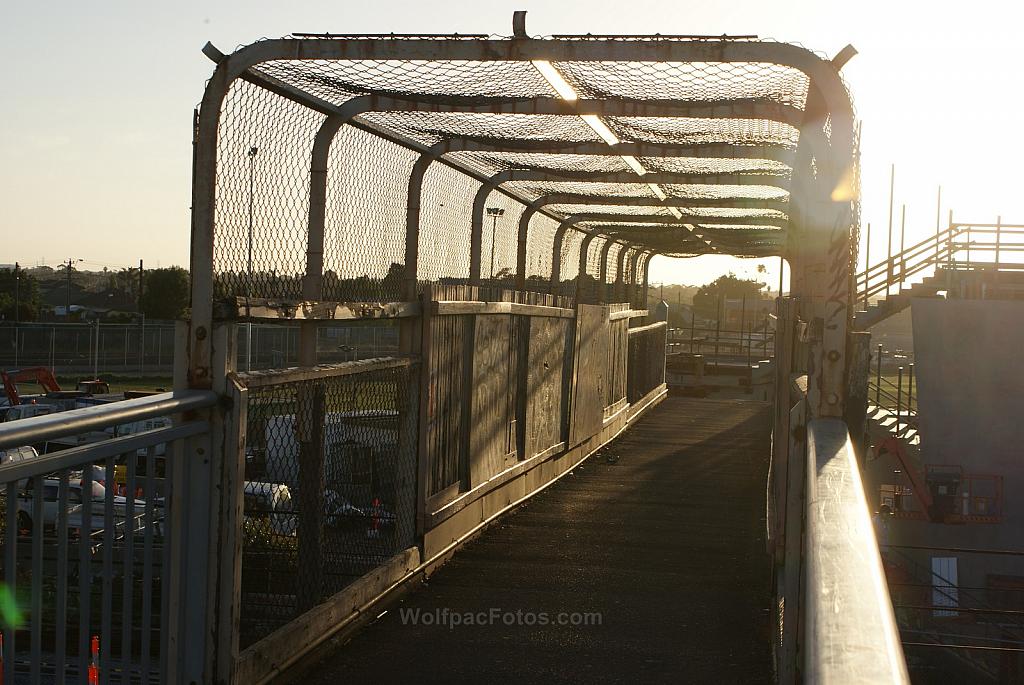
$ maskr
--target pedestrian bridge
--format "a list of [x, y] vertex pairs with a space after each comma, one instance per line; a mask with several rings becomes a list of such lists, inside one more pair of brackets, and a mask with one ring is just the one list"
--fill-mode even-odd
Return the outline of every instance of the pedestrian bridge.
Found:
[[[255, 683], [316, 665], [324, 682], [360, 674], [554, 677], [904, 682], [906, 674], [849, 436], [863, 434], [868, 345], [849, 330], [858, 212], [857, 135], [850, 98], [838, 73], [853, 48], [829, 60], [799, 47], [743, 36], [529, 36], [518, 12], [512, 37], [298, 35], [255, 43], [227, 55], [207, 45], [216, 66], [195, 119], [191, 319], [178, 329], [175, 392], [0, 427], [0, 449], [166, 415], [174, 424], [0, 467], [7, 498], [3, 578], [21, 614], [5, 614], [3, 666], [7, 679], [70, 680]], [[774, 403], [702, 402], [666, 397], [666, 325], [648, 305], [647, 272], [653, 255], [686, 258], [705, 254], [786, 258], [792, 273], [792, 296], [780, 300], [775, 318]], [[400, 609], [478, 613], [493, 609], [601, 615], [601, 625], [559, 630], [489, 624], [470, 631], [401, 624]], [[298, 353], [280, 369], [253, 364], [246, 332], [250, 321], [299, 329]], [[67, 507], [71, 484], [115, 483], [123, 463], [125, 498], [108, 487], [91, 507]], [[374, 349], [348, 348], [339, 362], [338, 329], [381, 331]], [[45, 521], [44, 474], [54, 479], [52, 523], [22, 527], [19, 508]], [[325, 647], [354, 634], [353, 642], [335, 654]]]

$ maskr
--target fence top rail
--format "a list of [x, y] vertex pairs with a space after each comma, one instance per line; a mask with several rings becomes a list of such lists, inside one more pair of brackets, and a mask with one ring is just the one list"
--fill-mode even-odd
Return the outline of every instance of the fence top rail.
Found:
[[626, 318], [634, 318], [645, 317], [649, 315], [649, 310], [643, 310], [631, 309], [628, 304], [623, 308], [612, 308], [609, 314], [609, 320], [613, 321]]
[[71, 435], [101, 430], [113, 426], [215, 406], [219, 398], [214, 391], [186, 390], [159, 394], [14, 421], [0, 424], [0, 449], [36, 444]]
[[433, 313], [439, 315], [480, 314], [515, 314], [533, 316], [542, 316], [562, 318], [575, 318], [575, 310], [570, 308], [533, 304], [527, 304], [511, 302], [439, 300], [433, 302]]
[[667, 321], [659, 321], [642, 326], [627, 329], [628, 336], [631, 336], [645, 333], [667, 327]]
[[0, 483], [6, 483], [97, 462], [97, 461], [125, 454], [135, 454], [139, 450], [201, 434], [209, 429], [209, 422], [199, 420], [180, 424], [97, 442], [42, 455], [37, 458], [13, 462], [0, 466]]
[[960, 222], [951, 224], [951, 228], [962, 228], [981, 229], [998, 229], [1002, 230], [1009, 229], [1024, 229], [1024, 224], [990, 223], [958, 223]]
[[806, 628], [805, 678], [807, 682], [843, 682], [908, 683], [909, 679], [869, 512], [865, 500], [856, 458], [846, 425], [841, 419], [814, 419], [808, 423], [806, 516], [807, 520], [806, 587], [805, 594]]
[[406, 367], [412, 365], [414, 360], [407, 357], [383, 357], [307, 367], [293, 367], [281, 369], [232, 374], [246, 388], [262, 387], [289, 383], [362, 374], [386, 369]]

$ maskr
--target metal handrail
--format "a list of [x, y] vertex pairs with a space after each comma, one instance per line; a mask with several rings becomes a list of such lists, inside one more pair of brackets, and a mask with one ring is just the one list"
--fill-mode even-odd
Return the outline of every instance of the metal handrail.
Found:
[[83, 445], [46, 454], [40, 455], [36, 458], [0, 465], [0, 483], [5, 483], [70, 468], [80, 467], [84, 464], [135, 452], [151, 446], [200, 435], [209, 429], [209, 422], [200, 420], [151, 430]]
[[219, 397], [214, 391], [187, 390], [157, 394], [150, 396], [18, 420], [0, 424], [0, 449], [40, 443], [57, 438], [105, 429], [111, 426], [211, 407], [217, 403]]
[[895, 618], [861, 481], [857, 460], [845, 423], [838, 419], [813, 419], [807, 426], [806, 554], [805, 615], [805, 682], [835, 682], [908, 683], [909, 679]]
[[[990, 266], [997, 269], [1018, 270], [1024, 267], [1021, 263], [1002, 263], [999, 258], [1001, 253], [1015, 253], [1024, 251], [1024, 226], [1012, 224], [956, 223], [951, 222], [947, 228], [855, 274], [856, 298], [866, 305], [869, 299], [889, 290], [892, 286], [906, 282], [908, 278], [932, 266], [937, 269], [943, 265], [949, 268], [974, 268], [980, 266]], [[995, 262], [971, 260], [970, 251], [995, 254]], [[954, 259], [959, 252], [967, 253], [964, 261]], [[974, 239], [971, 234], [995, 237], [981, 240]], [[1006, 237], [1010, 238], [1010, 242], [1004, 242]], [[967, 240], [958, 240], [963, 235]]]
[[[881, 375], [883, 347], [879, 344], [876, 351], [876, 372], [873, 380], [869, 375], [868, 384], [868, 395], [869, 399], [873, 398], [876, 407], [896, 410], [896, 433], [900, 433], [901, 427], [909, 427], [916, 417], [917, 409], [917, 398], [914, 393], [914, 379], [915, 375], [914, 364], [910, 363], [907, 368], [907, 379], [906, 390], [904, 390], [904, 369], [902, 365], [898, 367], [896, 384]], [[884, 405], [882, 399], [889, 401]]]
[[855, 276], [859, 299], [866, 303], [869, 298], [883, 292], [932, 265], [936, 265], [948, 261], [953, 237], [958, 234], [955, 228], [932, 236], [866, 269]]

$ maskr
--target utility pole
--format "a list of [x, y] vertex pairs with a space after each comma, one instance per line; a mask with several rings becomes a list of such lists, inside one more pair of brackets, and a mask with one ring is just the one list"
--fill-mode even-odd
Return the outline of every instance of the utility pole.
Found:
[[14, 320], [16, 324], [20, 322], [20, 265], [16, 261], [14, 270], [15, 284], [15, 303]]
[[20, 322], [20, 272], [19, 274], [20, 265], [16, 261], [14, 270], [15, 284], [15, 303], [14, 320], [15, 324], [14, 331], [14, 345], [15, 367], [20, 366], [19, 361], [19, 336], [18, 325]]
[[71, 290], [71, 272], [73, 263], [83, 261], [80, 259], [76, 260], [68, 257], [66, 264], [61, 264], [66, 267], [66, 301], [65, 320], [70, 322]]
[[145, 347], [145, 317], [142, 306], [144, 287], [144, 262], [140, 258], [139, 265], [139, 271], [138, 294], [137, 307], [140, 318], [140, 333], [139, 356], [140, 379], [144, 374], [145, 360], [144, 361]]

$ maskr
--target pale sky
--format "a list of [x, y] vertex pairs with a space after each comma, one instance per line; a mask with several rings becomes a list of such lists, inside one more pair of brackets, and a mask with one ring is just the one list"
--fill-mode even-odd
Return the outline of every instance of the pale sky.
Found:
[[[6, 1], [0, 23], [0, 52], [7, 67], [0, 131], [0, 263], [50, 264], [69, 257], [85, 260], [85, 268], [130, 266], [142, 258], [150, 265], [188, 264], [191, 144], [191, 115], [213, 66], [199, 51], [207, 39], [226, 52], [261, 37], [277, 37], [293, 32], [510, 33], [512, 11], [527, 8], [530, 34], [621, 33], [750, 34], [797, 42], [832, 57], [849, 42], [860, 52], [844, 69], [862, 125], [863, 220], [873, 223], [873, 259], [883, 257], [888, 207], [889, 164], [896, 163], [896, 222], [901, 202], [908, 204], [908, 245], [935, 230], [935, 186], [943, 184], [944, 209], [952, 206], [958, 220], [1024, 222], [1024, 197], [1018, 165], [1024, 146], [1020, 132], [1024, 85], [1017, 48], [1023, 12], [1017, 3], [982, 0], [962, 2], [701, 1], [559, 2], [439, 2], [394, 0], [390, 2], [208, 2], [68, 1], [30, 3]], [[726, 269], [754, 275], [754, 264], [719, 258], [660, 260], [652, 265], [651, 282], [703, 283]], [[769, 283], [777, 283], [777, 259], [769, 260]]]

